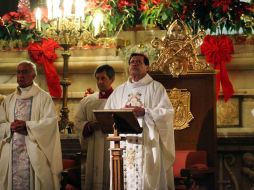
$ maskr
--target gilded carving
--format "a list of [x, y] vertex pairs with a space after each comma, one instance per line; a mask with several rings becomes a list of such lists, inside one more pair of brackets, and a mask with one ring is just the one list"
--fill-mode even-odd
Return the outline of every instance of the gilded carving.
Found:
[[198, 72], [212, 70], [209, 65], [200, 61], [197, 56], [198, 54], [196, 49], [200, 46], [202, 42], [205, 35], [203, 31], [198, 32], [197, 34], [193, 36], [190, 30], [185, 23], [181, 20], [175, 20], [169, 27], [165, 37], [161, 38], [163, 39], [156, 38], [151, 42], [153, 47], [159, 50], [160, 54], [158, 60], [151, 65], [151, 71], [159, 71], [171, 74], [173, 77], [177, 77], [181, 74], [187, 74], [187, 72], [200, 71]]
[[180, 89], [174, 88], [168, 92], [168, 95], [173, 106], [175, 111], [174, 122], [174, 129], [177, 130], [181, 130], [186, 128], [189, 127], [189, 122], [194, 118], [190, 110], [190, 100], [191, 96], [190, 92], [185, 89]]
[[239, 120], [240, 120], [239, 111], [239, 100], [236, 98], [231, 98], [226, 102], [223, 100], [222, 99], [217, 102], [217, 126], [238, 126], [240, 125]]

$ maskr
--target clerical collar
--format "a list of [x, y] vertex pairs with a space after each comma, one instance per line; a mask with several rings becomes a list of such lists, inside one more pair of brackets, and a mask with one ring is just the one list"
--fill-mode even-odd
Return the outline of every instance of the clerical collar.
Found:
[[21, 92], [29, 91], [31, 89], [32, 85], [24, 88], [20, 87], [19, 88]]
[[131, 77], [129, 77], [128, 81], [127, 79], [127, 84], [135, 88], [136, 87], [138, 87], [146, 85], [153, 81], [153, 80], [149, 74], [146, 74], [143, 78], [138, 81], [133, 81]]
[[108, 98], [113, 91], [113, 90], [112, 86], [110, 89], [104, 91], [100, 91], [99, 94], [99, 99], [104, 99]]
[[21, 94], [27, 92], [32, 88], [33, 84], [32, 85], [24, 88], [18, 87], [19, 90]]

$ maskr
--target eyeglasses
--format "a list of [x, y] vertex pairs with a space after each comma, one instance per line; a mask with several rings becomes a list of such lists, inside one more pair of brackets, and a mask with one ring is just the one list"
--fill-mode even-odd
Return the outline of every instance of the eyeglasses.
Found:
[[132, 60], [131, 59], [130, 64], [135, 64], [140, 65], [144, 63], [140, 60]]
[[27, 70], [17, 70], [16, 73], [19, 74], [23, 74], [24, 75], [29, 74], [33, 71]]

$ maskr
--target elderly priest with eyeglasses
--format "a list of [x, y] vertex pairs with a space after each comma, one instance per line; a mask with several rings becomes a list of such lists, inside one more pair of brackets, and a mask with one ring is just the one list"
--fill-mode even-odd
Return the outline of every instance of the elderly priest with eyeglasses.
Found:
[[36, 67], [31, 61], [21, 61], [17, 67], [17, 80], [18, 86], [15, 92], [5, 97], [0, 106], [0, 190], [60, 190], [59, 182], [62, 169], [62, 159], [59, 132], [57, 118], [53, 101], [49, 94], [40, 88], [34, 81], [36, 74]]

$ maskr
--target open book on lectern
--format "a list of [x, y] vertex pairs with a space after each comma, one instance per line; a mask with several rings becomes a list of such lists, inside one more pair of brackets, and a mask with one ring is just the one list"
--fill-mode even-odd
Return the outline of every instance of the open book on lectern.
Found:
[[142, 133], [143, 129], [140, 126], [132, 110], [130, 109], [106, 109], [102, 110], [93, 110], [94, 113], [97, 120], [98, 121], [102, 123], [102, 130], [104, 133], [111, 134], [113, 133], [113, 124], [115, 124], [115, 126], [120, 134], [135, 134]]

